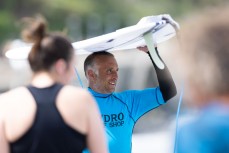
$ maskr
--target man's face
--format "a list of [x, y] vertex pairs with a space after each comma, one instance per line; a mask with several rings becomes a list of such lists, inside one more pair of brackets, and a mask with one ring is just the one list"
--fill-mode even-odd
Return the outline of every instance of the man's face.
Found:
[[104, 93], [105, 94], [114, 92], [115, 90], [116, 85], [118, 77], [118, 66], [116, 61], [114, 57], [110, 56], [107, 56], [103, 55], [101, 56], [100, 56], [95, 59], [94, 68], [95, 72], [94, 85], [94, 90], [100, 93]]

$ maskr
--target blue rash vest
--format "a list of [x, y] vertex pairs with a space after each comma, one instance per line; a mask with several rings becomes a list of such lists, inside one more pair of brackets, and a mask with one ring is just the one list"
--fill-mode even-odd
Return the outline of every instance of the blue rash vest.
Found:
[[229, 107], [226, 105], [220, 103], [222, 102], [216, 101], [212, 101], [214, 102], [209, 102], [209, 105], [204, 107], [200, 112], [200, 114], [190, 122], [183, 125], [179, 130], [178, 136], [177, 148], [176, 152], [179, 153], [228, 153], [229, 151]]
[[108, 94], [104, 94], [98, 93], [93, 90], [89, 87], [88, 89], [93, 96], [95, 98], [101, 113], [103, 121], [105, 126], [108, 144], [109, 149], [110, 153], [131, 153], [132, 138], [132, 134], [134, 126], [137, 120], [143, 115], [153, 109], [165, 103], [163, 98], [159, 87], [155, 88], [150, 88], [142, 90], [129, 90], [122, 92]]

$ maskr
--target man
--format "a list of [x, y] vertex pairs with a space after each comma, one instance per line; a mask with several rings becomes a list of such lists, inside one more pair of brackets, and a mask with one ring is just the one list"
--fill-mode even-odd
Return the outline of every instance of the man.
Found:
[[[100, 109], [105, 126], [106, 130], [109, 148], [110, 153], [131, 153], [131, 142], [133, 129], [135, 124], [140, 117], [151, 110], [163, 104], [176, 95], [176, 87], [166, 65], [164, 69], [159, 69], [154, 62], [151, 57], [148, 51], [148, 47], [138, 47], [138, 49], [147, 53], [152, 61], [158, 77], [159, 87], [146, 89], [142, 90], [131, 90], [120, 92], [118, 93], [114, 92], [118, 78], [118, 72], [119, 68], [117, 63], [113, 54], [104, 51], [98, 52], [93, 53], [86, 58], [84, 65], [85, 74], [89, 82], [89, 87], [88, 89], [95, 98]], [[155, 48], [158, 56], [161, 59], [158, 53], [157, 48]]]

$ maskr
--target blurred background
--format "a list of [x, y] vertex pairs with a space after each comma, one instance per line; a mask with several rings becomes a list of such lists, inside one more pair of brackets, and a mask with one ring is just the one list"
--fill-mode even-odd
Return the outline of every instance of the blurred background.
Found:
[[[142, 17], [146, 16], [162, 14], [169, 14], [183, 27], [187, 21], [195, 22], [195, 16], [201, 13], [203, 9], [209, 9], [224, 5], [226, 5], [228, 0], [117, 0], [113, 1], [109, 0], [0, 0], [0, 93], [15, 87], [28, 84], [31, 77], [30, 69], [26, 60], [9, 61], [4, 55], [5, 51], [9, 48], [20, 44], [20, 32], [22, 27], [21, 20], [24, 17], [32, 17], [38, 14], [42, 15], [47, 19], [50, 31], [63, 31], [69, 36], [72, 42], [75, 42], [111, 32], [124, 27], [136, 24]], [[166, 42], [159, 44], [159, 50], [162, 57], [168, 66], [173, 76], [178, 88], [178, 95], [165, 105], [158, 108], [148, 113], [141, 118], [135, 126], [133, 140], [133, 153], [168, 153], [173, 152], [175, 132], [175, 120], [179, 98], [182, 87], [182, 81], [176, 73], [176, 59], [172, 58], [173, 49], [179, 49], [179, 40], [174, 38]], [[136, 50], [130, 51], [119, 51], [114, 53], [120, 67], [118, 84], [116, 92], [129, 89], [143, 89], [149, 87], [157, 86], [157, 81], [155, 73], [150, 60], [147, 55]], [[83, 62], [87, 55], [79, 55], [77, 59], [76, 67], [78, 70], [85, 88], [88, 82], [84, 76], [83, 67]], [[181, 115], [185, 114], [187, 109], [184, 101], [181, 108]], [[76, 77], [71, 84], [80, 86], [79, 82]], [[189, 33], [193, 32], [192, 28]]]

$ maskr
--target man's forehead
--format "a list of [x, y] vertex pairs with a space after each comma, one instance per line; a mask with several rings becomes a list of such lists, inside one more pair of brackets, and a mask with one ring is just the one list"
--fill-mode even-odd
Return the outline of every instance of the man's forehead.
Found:
[[112, 56], [101, 55], [101, 56], [96, 57], [96, 59], [94, 61], [94, 66], [103, 67], [118, 67], [118, 65], [116, 59]]

